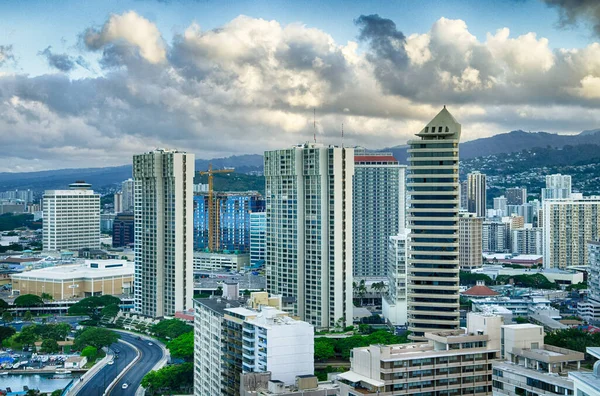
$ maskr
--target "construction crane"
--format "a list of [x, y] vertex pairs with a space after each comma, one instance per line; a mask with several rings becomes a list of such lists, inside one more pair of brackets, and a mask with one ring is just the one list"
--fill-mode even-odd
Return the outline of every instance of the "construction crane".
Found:
[[209, 216], [208, 232], [209, 236], [208, 241], [208, 247], [211, 252], [219, 251], [219, 239], [215, 237], [215, 230], [217, 230], [219, 226], [219, 207], [215, 203], [213, 185], [213, 174], [230, 173], [234, 171], [233, 169], [212, 170], [212, 164], [209, 164], [209, 168], [208, 171], [202, 171], [198, 172], [200, 176], [208, 175], [208, 218]]

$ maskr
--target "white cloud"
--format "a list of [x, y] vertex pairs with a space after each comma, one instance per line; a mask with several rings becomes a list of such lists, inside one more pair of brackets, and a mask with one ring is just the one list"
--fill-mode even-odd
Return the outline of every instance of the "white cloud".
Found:
[[[500, 28], [480, 42], [468, 29], [466, 22], [441, 18], [427, 31], [404, 36], [391, 21], [373, 16], [361, 19], [361, 28], [369, 27], [368, 34], [359, 36], [371, 46], [365, 54], [356, 42], [337, 44], [327, 32], [300, 24], [283, 25], [276, 21], [240, 16], [214, 30], [205, 30], [193, 22], [170, 42], [165, 42], [155, 24], [132, 11], [110, 17], [100, 28], [85, 30], [83, 37], [88, 49], [102, 51], [101, 65], [106, 73], [101, 77], [74, 80], [62, 75], [45, 75], [33, 78], [20, 74], [0, 74], [0, 145], [14, 157], [0, 170], [79, 166], [100, 166], [129, 163], [132, 154], [161, 146], [183, 148], [202, 158], [261, 152], [312, 139], [313, 108], [316, 108], [320, 140], [339, 144], [343, 122], [345, 144], [379, 148], [405, 144], [445, 103], [463, 126], [463, 141], [514, 129], [572, 132], [599, 127], [600, 119], [595, 110], [600, 103], [600, 43], [579, 49], [551, 50], [547, 40], [531, 33], [512, 38], [508, 29]], [[27, 136], [28, 144], [24, 145], [16, 136]], [[386, 23], [385, 29], [376, 29], [376, 23]]]
[[100, 30], [91, 28], [86, 31], [83, 37], [86, 45], [91, 49], [100, 49], [108, 45], [113, 44], [118, 45], [124, 43], [137, 47], [142, 58], [153, 64], [159, 63], [165, 61], [166, 53], [165, 47], [160, 32], [155, 24], [137, 14], [134, 10], [118, 15], [112, 15]]

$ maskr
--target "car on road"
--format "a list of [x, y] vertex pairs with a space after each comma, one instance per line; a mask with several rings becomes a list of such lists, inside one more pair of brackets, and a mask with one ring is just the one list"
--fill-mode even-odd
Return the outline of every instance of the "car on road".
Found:
[[151, 346], [154, 344], [152, 342], [148, 342], [148, 345]]
[[127, 389], [128, 388], [128, 384], [126, 383], [125, 382], [122, 386], [122, 389]]
[[109, 365], [113, 365], [114, 364], [114, 360], [112, 360], [107, 363]]

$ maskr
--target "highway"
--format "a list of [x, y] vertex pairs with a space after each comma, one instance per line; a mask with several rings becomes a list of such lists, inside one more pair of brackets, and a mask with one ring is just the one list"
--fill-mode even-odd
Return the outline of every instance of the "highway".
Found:
[[[142, 340], [138, 340], [136, 336], [125, 333], [120, 333], [123, 340], [124, 340], [136, 346], [141, 354], [140, 358], [116, 385], [110, 393], [111, 396], [128, 396], [133, 395], [139, 386], [143, 377], [163, 358], [163, 351], [160, 346], [156, 345], [153, 341]], [[122, 384], [128, 383], [128, 389], [122, 389]], [[150, 341], [153, 345], [149, 345]]]
[[[148, 345], [149, 341], [142, 339], [138, 341], [137, 336], [126, 333], [119, 332], [121, 339], [135, 346], [141, 354], [140, 358], [115, 385], [112, 390], [108, 394], [112, 396], [128, 396], [133, 395], [139, 386], [143, 377], [150, 371], [163, 356], [163, 352], [161, 348], [152, 341], [153, 345]], [[118, 359], [114, 359], [114, 364], [103, 367], [77, 394], [83, 396], [100, 396], [104, 394], [106, 388], [127, 365], [135, 359], [137, 352], [130, 346], [122, 342], [111, 345], [111, 349], [117, 349], [120, 351]], [[128, 389], [121, 389], [124, 383], [128, 384]]]
[[116, 377], [118, 373], [132, 361], [136, 357], [137, 353], [133, 348], [128, 345], [121, 342], [117, 342], [109, 347], [114, 351], [115, 349], [119, 350], [119, 358], [114, 359], [115, 364], [109, 365], [105, 365], [101, 370], [97, 372], [95, 376], [89, 380], [83, 388], [77, 392], [77, 395], [88, 396], [101, 396], [106, 388]]

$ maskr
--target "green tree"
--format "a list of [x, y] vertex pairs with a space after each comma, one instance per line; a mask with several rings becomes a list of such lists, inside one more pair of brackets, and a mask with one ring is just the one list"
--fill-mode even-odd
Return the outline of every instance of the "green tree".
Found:
[[156, 324], [151, 327], [150, 330], [151, 332], [159, 337], [169, 339], [174, 339], [185, 333], [193, 331], [193, 327], [189, 325], [178, 319], [171, 319], [167, 320], [163, 320]]
[[26, 311], [24, 315], [23, 320], [27, 322], [31, 322], [33, 320], [33, 316], [29, 310], [27, 311]]
[[50, 396], [61, 396], [63, 392], [63, 389], [58, 389], [54, 391], [53, 391]]
[[1, 299], [0, 300], [0, 313], [2, 313], [8, 309], [9, 307], [9, 305], [5, 300]]
[[13, 321], [13, 317], [11, 313], [8, 311], [4, 311], [2, 315], [2, 321], [5, 323], [9, 323]]
[[16, 331], [13, 327], [7, 326], [3, 326], [1, 327], [0, 328], [0, 345], [2, 345], [3, 341], [10, 338], [11, 337], [16, 333]]
[[492, 285], [493, 281], [488, 275], [477, 273], [473, 273], [465, 271], [459, 271], [459, 281], [460, 285], [465, 286], [472, 286], [476, 284], [478, 280], [483, 280], [486, 285]]
[[14, 340], [18, 343], [26, 346], [30, 346], [34, 344], [39, 338], [39, 334], [36, 334], [36, 325], [32, 325], [28, 326], [22, 328], [20, 332], [15, 336]]
[[116, 317], [120, 309], [118, 304], [110, 304], [106, 306], [101, 310], [101, 315], [104, 316], [108, 316], [112, 318]]
[[157, 371], [150, 371], [142, 380], [141, 385], [148, 391], [150, 395], [179, 392], [189, 392], [193, 385], [193, 363], [189, 362], [185, 362], [187, 363], [167, 366]]
[[167, 343], [167, 347], [173, 357], [185, 359], [187, 361], [192, 361], [194, 352], [194, 331], [183, 334]]
[[53, 339], [44, 339], [42, 342], [41, 347], [41, 351], [47, 353], [56, 353], [60, 352], [61, 349], [57, 341]]
[[317, 361], [324, 361], [335, 357], [335, 351], [333, 345], [328, 338], [321, 337], [315, 339], [314, 348], [314, 359]]
[[85, 298], [76, 303], [71, 306], [68, 310], [69, 315], [84, 315], [88, 316], [93, 320], [98, 320], [101, 318], [101, 314], [102, 308], [106, 307], [113, 304], [119, 306], [121, 302], [119, 298], [109, 295], [105, 295], [101, 296], [93, 296]]
[[81, 350], [87, 346], [92, 346], [98, 349], [108, 346], [116, 342], [120, 337], [117, 333], [103, 328], [88, 327], [75, 337], [74, 341], [74, 345], [77, 350]]
[[17, 297], [14, 301], [14, 305], [18, 307], [37, 307], [42, 306], [45, 304], [44, 303], [40, 296], [39, 296], [32, 294], [24, 294], [26, 295], [21, 295]]
[[53, 296], [51, 294], [47, 293], [42, 293], [41, 296], [42, 300], [53, 300]]
[[517, 324], [522, 324], [529, 323], [528, 319], [524, 317], [520, 317], [520, 316], [514, 319]]
[[98, 349], [92, 346], [87, 346], [82, 350], [81, 355], [81, 356], [86, 357], [88, 361], [93, 362], [96, 360], [98, 353]]

